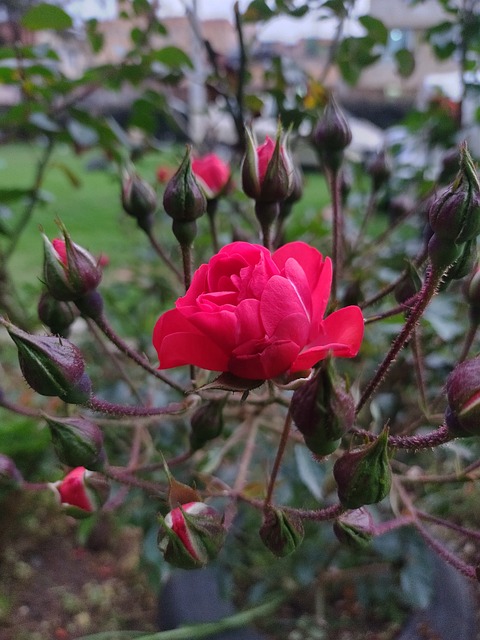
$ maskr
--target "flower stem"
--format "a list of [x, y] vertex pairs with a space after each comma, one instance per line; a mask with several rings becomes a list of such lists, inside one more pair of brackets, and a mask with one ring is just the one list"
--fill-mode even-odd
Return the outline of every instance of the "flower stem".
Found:
[[150, 231], [147, 235], [152, 247], [165, 264], [171, 271], [181, 282], [182, 276], [180, 272], [170, 259], [156, 239]]
[[341, 207], [340, 186], [340, 173], [337, 171], [328, 171], [327, 175], [332, 203], [333, 218], [332, 241], [332, 252], [333, 270], [331, 294], [334, 302], [337, 296], [337, 284], [341, 276], [343, 259], [343, 219]]
[[459, 363], [464, 361], [467, 357], [471, 347], [474, 341], [477, 331], [479, 325], [477, 323], [471, 322], [468, 332], [466, 336], [464, 345], [459, 359]]
[[123, 484], [141, 489], [156, 497], [166, 498], [166, 492], [161, 490], [157, 484], [140, 479], [131, 473], [120, 467], [116, 467], [106, 466], [101, 472], [105, 476]]
[[416, 325], [431, 299], [435, 294], [442, 275], [429, 271], [427, 277], [416, 304], [409, 315], [401, 331], [395, 339], [391, 347], [377, 371], [365, 389], [359, 402], [356, 409], [357, 414], [375, 391], [384, 378], [394, 360], [398, 354], [410, 337]]
[[264, 503], [265, 510], [271, 503], [273, 491], [280, 466], [288, 440], [292, 419], [290, 411], [288, 411], [286, 416], [284, 425], [273, 468], [271, 474], [267, 491]]
[[190, 244], [184, 244], [180, 244], [182, 256], [183, 266], [184, 279], [185, 291], [187, 291], [191, 284], [193, 264], [192, 245]]
[[[450, 441], [452, 437], [446, 425], [440, 425], [436, 430], [424, 435], [400, 436], [388, 435], [388, 445], [400, 449], [414, 450], [427, 449], [444, 444]], [[377, 436], [368, 431], [362, 429], [354, 428], [349, 432], [362, 437], [370, 441], [375, 441]]]
[[146, 417], [160, 415], [174, 415], [184, 413], [190, 407], [190, 402], [187, 400], [182, 403], [171, 403], [164, 407], [143, 407], [128, 405], [122, 405], [109, 402], [92, 395], [89, 400], [86, 406], [94, 411], [101, 413], [119, 417], [126, 416]]

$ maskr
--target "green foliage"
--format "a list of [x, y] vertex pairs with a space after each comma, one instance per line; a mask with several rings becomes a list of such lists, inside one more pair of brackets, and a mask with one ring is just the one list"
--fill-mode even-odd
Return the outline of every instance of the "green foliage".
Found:
[[58, 6], [48, 3], [41, 3], [31, 7], [23, 16], [21, 22], [24, 27], [33, 31], [49, 29], [56, 30], [62, 30], [67, 29], [73, 26], [73, 21], [70, 15]]

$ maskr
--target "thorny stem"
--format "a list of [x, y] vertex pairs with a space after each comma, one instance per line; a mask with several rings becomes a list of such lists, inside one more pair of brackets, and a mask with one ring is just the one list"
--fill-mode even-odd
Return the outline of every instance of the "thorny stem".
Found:
[[189, 289], [191, 282], [193, 265], [192, 246], [188, 244], [180, 244], [181, 249], [183, 266], [184, 281], [185, 291]]
[[94, 321], [99, 328], [112, 343], [123, 353], [148, 372], [161, 380], [180, 393], [184, 394], [185, 390], [180, 385], [169, 378], [158, 370], [151, 366], [146, 359], [128, 346], [115, 332], [108, 322], [105, 316], [102, 313], [102, 316], [94, 319]]
[[[388, 445], [400, 449], [408, 449], [415, 450], [431, 448], [449, 442], [452, 438], [447, 426], [444, 424], [437, 428], [436, 430], [424, 435], [400, 436], [388, 435]], [[370, 441], [375, 441], [377, 436], [368, 431], [362, 429], [352, 428], [349, 433], [360, 436]]]
[[414, 518], [412, 514], [405, 516], [400, 516], [391, 520], [384, 522], [374, 526], [373, 533], [376, 536], [380, 536], [389, 533], [394, 530], [402, 527], [412, 525]]
[[182, 275], [180, 272], [167, 255], [162, 247], [150, 231], [147, 235], [152, 247], [157, 254], [165, 264], [176, 277], [180, 281], [182, 281]]
[[327, 171], [328, 181], [332, 203], [333, 222], [332, 237], [332, 253], [333, 269], [331, 295], [333, 301], [336, 301], [337, 295], [337, 284], [341, 277], [343, 257], [343, 226], [340, 191], [341, 186], [340, 171]]
[[162, 491], [157, 484], [147, 481], [138, 478], [121, 467], [106, 466], [101, 472], [104, 475], [122, 484], [139, 488], [154, 496], [164, 498], [166, 495], [165, 491]]
[[187, 400], [182, 403], [171, 403], [164, 407], [143, 407], [128, 405], [122, 405], [109, 402], [92, 395], [86, 405], [89, 408], [94, 411], [115, 416], [129, 416], [144, 417], [162, 415], [176, 415], [184, 413], [190, 406], [190, 401]]
[[411, 476], [405, 475], [402, 479], [403, 484], [427, 483], [441, 483], [460, 482], [475, 481], [478, 476], [474, 475], [473, 471], [477, 470], [480, 466], [480, 461], [478, 460], [459, 472], [441, 475], [431, 475]]
[[292, 419], [290, 409], [287, 413], [281, 437], [275, 459], [273, 468], [271, 473], [267, 492], [264, 503], [264, 509], [270, 506], [276, 479], [288, 440]]
[[401, 331], [395, 339], [389, 351], [373, 377], [364, 391], [356, 409], [357, 414], [375, 391], [384, 378], [394, 360], [398, 354], [410, 337], [416, 325], [431, 299], [435, 294], [442, 275], [429, 270], [424, 285], [420, 293], [418, 301], [408, 317]]
[[463, 527], [457, 524], [418, 510], [415, 512], [420, 519], [425, 520], [452, 530], [457, 532], [468, 538], [474, 539], [480, 541], [480, 532]]

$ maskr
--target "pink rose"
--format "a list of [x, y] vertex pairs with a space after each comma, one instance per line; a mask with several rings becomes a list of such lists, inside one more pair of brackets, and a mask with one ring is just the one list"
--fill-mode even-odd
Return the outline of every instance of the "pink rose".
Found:
[[230, 166], [214, 153], [198, 158], [193, 159], [192, 164], [192, 170], [196, 177], [200, 182], [206, 193], [208, 198], [211, 199], [218, 197], [225, 188], [230, 178]]
[[295, 242], [284, 245], [271, 255], [265, 247], [244, 242], [235, 242], [224, 247], [195, 273], [190, 287], [186, 295], [178, 299], [174, 309], [163, 314], [156, 323], [153, 336], [153, 343], [158, 353], [161, 369], [190, 364], [212, 371], [227, 372], [243, 378], [258, 380], [271, 378], [308, 369], [331, 353], [338, 357], [352, 357], [357, 354], [363, 337], [364, 325], [362, 314], [358, 306], [345, 307], [324, 318], [331, 287], [332, 267], [330, 259], [325, 258], [314, 248], [302, 242]]

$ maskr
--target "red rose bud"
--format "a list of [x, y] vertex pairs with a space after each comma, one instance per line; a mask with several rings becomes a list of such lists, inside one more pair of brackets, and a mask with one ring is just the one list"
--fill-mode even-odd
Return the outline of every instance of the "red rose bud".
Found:
[[247, 129], [247, 147], [242, 166], [242, 184], [245, 194], [253, 199], [258, 203], [267, 204], [281, 202], [291, 194], [293, 187], [293, 165], [285, 145], [285, 141], [281, 142], [281, 133], [279, 129], [275, 143], [267, 136], [265, 141], [262, 145], [258, 146], [251, 133]]
[[186, 153], [182, 162], [178, 170], [168, 183], [165, 190], [163, 198], [163, 205], [166, 212], [175, 222], [193, 222], [205, 213], [207, 204], [205, 195], [203, 190], [192, 171], [191, 158], [191, 148], [187, 147]]
[[74, 308], [69, 303], [57, 300], [48, 291], [44, 291], [41, 295], [37, 308], [39, 320], [48, 327], [51, 333], [59, 336], [66, 337], [68, 331], [76, 316]]
[[159, 515], [161, 526], [158, 539], [158, 545], [164, 556], [165, 560], [175, 566], [185, 569], [194, 569], [203, 567], [217, 556], [225, 540], [226, 531], [219, 513], [213, 508], [201, 502], [190, 502], [172, 510], [164, 518]]
[[429, 219], [430, 225], [437, 236], [452, 243], [461, 244], [476, 238], [480, 231], [480, 187], [474, 166], [466, 145], [463, 145], [460, 150], [460, 170], [456, 178], [447, 190], [433, 202], [429, 212]]
[[313, 131], [312, 142], [321, 162], [325, 168], [333, 172], [337, 172], [342, 164], [344, 149], [351, 143], [352, 135], [349, 125], [342, 111], [331, 94], [322, 116]]
[[106, 501], [109, 493], [109, 485], [105, 478], [99, 474], [81, 467], [77, 467], [67, 474], [64, 479], [58, 482], [50, 484], [50, 488], [54, 491], [61, 505], [68, 514], [78, 518], [84, 518], [99, 510]]
[[53, 444], [59, 460], [64, 464], [71, 467], [83, 466], [91, 470], [101, 470], [106, 460], [106, 455], [103, 446], [103, 434], [100, 428], [94, 422], [82, 417], [62, 418], [45, 415], [44, 417], [50, 430]]
[[277, 557], [284, 557], [290, 554], [296, 550], [303, 540], [304, 534], [303, 524], [300, 518], [292, 512], [287, 514], [284, 510], [272, 507], [269, 507], [264, 514], [264, 520], [259, 532], [260, 537], [267, 548]]
[[83, 404], [88, 401], [91, 393], [91, 382], [84, 370], [85, 366], [84, 360], [79, 348], [67, 340], [52, 336], [38, 336], [27, 333], [12, 324], [1, 320], [17, 347], [20, 367], [27, 383], [39, 394], [47, 396], [57, 396], [65, 402], [76, 404]]
[[190, 446], [193, 452], [203, 447], [204, 444], [220, 435], [223, 429], [224, 424], [223, 415], [223, 408], [226, 401], [214, 401], [212, 400], [199, 407], [192, 415], [191, 419]]
[[155, 190], [131, 168], [125, 167], [122, 174], [121, 195], [122, 206], [125, 212], [132, 217], [136, 219], [138, 226], [148, 234], [153, 226], [154, 214], [157, 208], [157, 196]]
[[337, 518], [333, 525], [333, 530], [337, 538], [341, 543], [346, 545], [355, 549], [367, 546], [370, 542], [373, 536], [374, 525], [371, 515], [368, 510], [362, 507], [346, 513]]
[[230, 180], [230, 166], [215, 154], [211, 153], [199, 158], [194, 158], [192, 162], [192, 171], [203, 188], [206, 195], [209, 200], [217, 198], [225, 191]]
[[382, 150], [377, 153], [367, 165], [367, 172], [372, 180], [372, 191], [377, 192], [388, 180], [391, 174], [391, 168], [385, 150]]
[[387, 496], [390, 490], [391, 482], [391, 473], [388, 452], [388, 431], [386, 427], [375, 441], [361, 449], [348, 452], [336, 461], [333, 471], [334, 477], [337, 484], [338, 494], [341, 504], [348, 509], [356, 509], [365, 505], [377, 503]]
[[5, 489], [12, 489], [20, 487], [23, 482], [23, 478], [20, 472], [11, 458], [5, 455], [0, 453], [0, 490]]
[[339, 445], [342, 437], [353, 425], [355, 417], [355, 404], [353, 398], [347, 391], [343, 380], [336, 378], [332, 366], [327, 364], [321, 367], [317, 375], [294, 392], [291, 402], [290, 409], [293, 420], [304, 438], [306, 446], [317, 456], [325, 456], [333, 452]]
[[447, 379], [446, 388], [449, 410], [447, 410], [446, 419], [447, 425], [454, 435], [467, 437], [480, 434], [480, 355], [475, 358], [467, 360], [456, 366]]
[[96, 289], [101, 279], [102, 274], [94, 257], [87, 251], [78, 245], [74, 244], [66, 230], [62, 228], [64, 239], [55, 239], [51, 242], [43, 233], [44, 245], [44, 256], [43, 277], [48, 290], [53, 297], [61, 301], [73, 301]]

